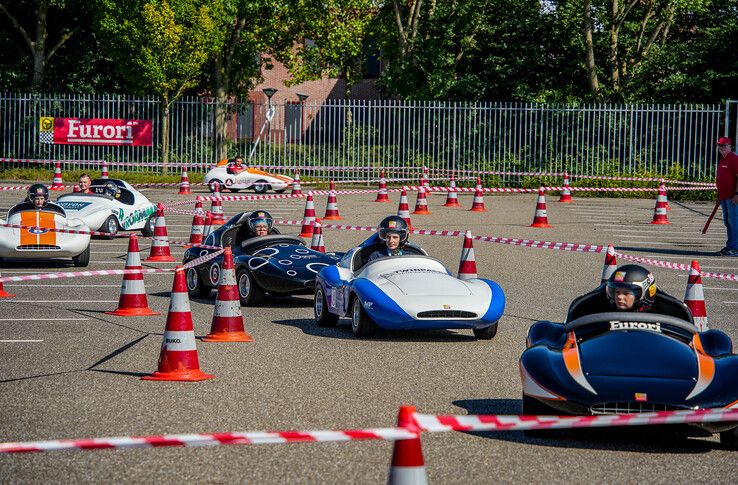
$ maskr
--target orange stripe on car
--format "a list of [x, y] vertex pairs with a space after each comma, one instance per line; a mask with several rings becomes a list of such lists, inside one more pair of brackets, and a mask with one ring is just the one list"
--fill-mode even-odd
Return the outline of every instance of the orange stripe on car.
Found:
[[596, 395], [597, 393], [587, 381], [582, 369], [576, 337], [574, 332], [568, 332], [567, 339], [562, 352], [563, 359], [568, 372], [578, 384], [590, 392]]
[[686, 398], [688, 400], [696, 396], [705, 390], [713, 380], [715, 372], [715, 364], [714, 359], [705, 352], [698, 333], [694, 333], [692, 341], [692, 346], [695, 351], [698, 367], [698, 380], [691, 392]]
[[[55, 221], [55, 216], [53, 213], [36, 211], [26, 211], [21, 213], [21, 225], [28, 226], [35, 226], [53, 230], [56, 226]], [[50, 231], [39, 234], [35, 234], [26, 229], [20, 229], [20, 246], [35, 245], [56, 245], [56, 232]]]

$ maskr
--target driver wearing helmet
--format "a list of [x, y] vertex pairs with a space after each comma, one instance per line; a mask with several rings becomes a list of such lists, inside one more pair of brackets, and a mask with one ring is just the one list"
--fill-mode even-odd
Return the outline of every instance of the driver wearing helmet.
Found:
[[607, 281], [605, 287], [605, 293], [612, 309], [616, 311], [626, 311], [647, 312], [652, 308], [657, 290], [653, 274], [639, 265], [629, 264], [617, 268]]
[[104, 193], [114, 198], [119, 198], [121, 193], [119, 188], [116, 184], [112, 182], [109, 182], [105, 184], [104, 189]]
[[248, 224], [253, 237], [260, 237], [268, 235], [272, 232], [273, 226], [273, 218], [267, 211], [254, 211], [249, 215]]
[[389, 216], [381, 221], [377, 229], [379, 239], [384, 242], [384, 247], [376, 250], [369, 255], [368, 261], [373, 261], [380, 258], [391, 256], [398, 256], [403, 255], [403, 247], [408, 243], [409, 229], [404, 219], [398, 216]]
[[29, 187], [27, 194], [27, 201], [33, 204], [34, 208], [38, 210], [42, 209], [48, 205], [49, 201], [49, 193], [48, 189], [45, 185], [41, 184], [34, 184]]

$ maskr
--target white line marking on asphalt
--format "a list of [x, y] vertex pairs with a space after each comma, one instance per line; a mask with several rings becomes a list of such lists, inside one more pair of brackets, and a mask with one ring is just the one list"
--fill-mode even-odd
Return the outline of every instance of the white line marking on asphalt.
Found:
[[738, 302], [730, 301], [724, 301], [721, 303], [728, 304], [738, 304]]
[[718, 287], [709, 287], [703, 286], [703, 289], [708, 290], [717, 290], [734, 291], [738, 291], [738, 288]]
[[91, 320], [88, 318], [2, 318], [0, 321], [86, 321]]
[[44, 342], [44, 340], [0, 340], [0, 343], [35, 343]]

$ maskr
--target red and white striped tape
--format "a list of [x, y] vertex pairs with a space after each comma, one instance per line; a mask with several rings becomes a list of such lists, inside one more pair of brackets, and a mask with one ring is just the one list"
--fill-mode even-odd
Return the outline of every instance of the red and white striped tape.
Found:
[[[690, 271], [690, 265], [670, 262], [630, 255], [624, 254], [616, 251], [614, 255], [618, 258], [665, 268], [674, 269], [685, 271]], [[738, 276], [734, 274], [730, 274], [709, 272], [701, 272], [701, 276], [709, 278], [719, 279], [733, 281], [738, 281]]]
[[[567, 188], [572, 192], [578, 191], [581, 192], [657, 192], [660, 188], [636, 187], [575, 187], [571, 186]], [[481, 188], [480, 191], [488, 193], [538, 193], [540, 189], [547, 191], [562, 191], [566, 188], [562, 186], [543, 186], [539, 188], [506, 188], [502, 187], [490, 188]], [[475, 192], [477, 189], [473, 187], [456, 187], [434, 186], [425, 188], [426, 192]], [[668, 186], [667, 191], [705, 190], [701, 187], [678, 187]], [[404, 186], [405, 191], [418, 191], [420, 186]]]

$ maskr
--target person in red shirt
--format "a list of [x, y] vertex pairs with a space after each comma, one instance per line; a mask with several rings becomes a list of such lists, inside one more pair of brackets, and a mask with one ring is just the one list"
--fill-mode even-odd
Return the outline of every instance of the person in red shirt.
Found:
[[243, 165], [243, 156], [237, 156], [227, 165], [227, 172], [230, 174], [236, 175], [240, 173], [247, 168]]
[[720, 137], [717, 143], [718, 149], [720, 156], [716, 173], [716, 178], [717, 196], [720, 203], [724, 221], [727, 231], [727, 239], [726, 246], [719, 253], [726, 256], [738, 256], [738, 155], [732, 151], [732, 141], [726, 137]]
[[90, 187], [91, 183], [91, 179], [89, 175], [85, 173], [84, 173], [80, 175], [79, 180], [78, 179], [79, 192], [84, 193], [91, 193]]

